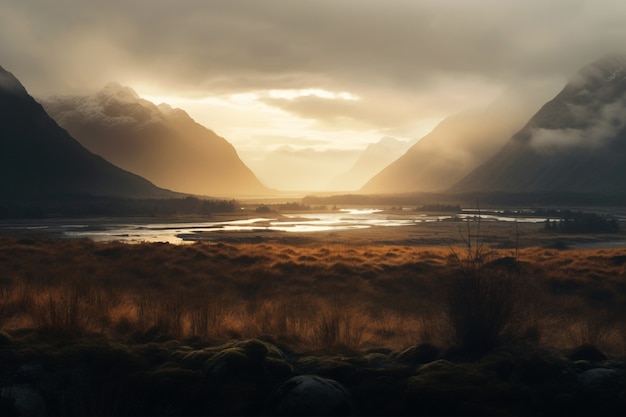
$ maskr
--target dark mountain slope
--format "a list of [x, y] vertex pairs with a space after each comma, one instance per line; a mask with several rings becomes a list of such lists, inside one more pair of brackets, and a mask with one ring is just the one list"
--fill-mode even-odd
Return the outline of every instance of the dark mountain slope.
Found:
[[619, 193], [626, 192], [626, 56], [615, 55], [606, 57], [582, 69], [576, 77], [553, 99], [544, 105], [519, 132], [514, 135], [499, 152], [452, 187], [451, 192], [497, 191], [516, 192], [554, 192]]
[[403, 155], [385, 168], [365, 184], [360, 191], [368, 193], [438, 192], [446, 189], [469, 173], [486, 159], [493, 155], [524, 122], [529, 116], [534, 102], [518, 92], [509, 91], [485, 109], [477, 109], [450, 116], [443, 120], [428, 134], [421, 139]]
[[42, 103], [51, 116], [88, 149], [125, 169], [143, 176], [158, 185], [179, 191], [201, 195], [223, 195], [234, 196], [267, 194], [269, 191], [240, 159], [233, 146], [223, 138], [196, 122], [183, 110], [173, 108], [166, 104], [156, 105], [139, 97], [131, 88], [111, 83], [95, 95], [83, 96], [59, 96], [43, 99]]
[[4, 198], [21, 197], [96, 196], [131, 197], [172, 197], [178, 194], [157, 187], [141, 177], [125, 171], [86, 150], [53, 120], [47, 114], [12, 74], [0, 67], [0, 192]]

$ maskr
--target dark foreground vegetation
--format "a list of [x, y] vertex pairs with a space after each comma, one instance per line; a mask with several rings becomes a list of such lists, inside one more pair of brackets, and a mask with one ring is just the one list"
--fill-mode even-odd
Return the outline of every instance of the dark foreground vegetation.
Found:
[[561, 220], [551, 220], [548, 218], [544, 224], [544, 230], [549, 231], [554, 231], [562, 233], [615, 233], [620, 231], [620, 226], [618, 221], [614, 218], [603, 216], [593, 213], [573, 212], [566, 210], [560, 213]]
[[470, 234], [457, 247], [421, 248], [396, 245], [332, 245], [232, 244], [199, 242], [192, 245], [97, 243], [79, 240], [8, 238], [0, 239], [0, 321], [0, 415], [517, 415], [624, 415], [626, 400], [626, 249], [560, 251], [535, 247], [510, 250], [491, 250]]

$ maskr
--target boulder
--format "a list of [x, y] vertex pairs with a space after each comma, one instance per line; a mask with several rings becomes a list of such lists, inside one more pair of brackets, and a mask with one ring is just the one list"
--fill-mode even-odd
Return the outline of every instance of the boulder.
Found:
[[441, 353], [439, 349], [428, 343], [423, 343], [416, 346], [411, 347], [403, 351], [398, 354], [397, 359], [401, 362], [410, 364], [415, 365], [420, 365], [424, 364], [429, 363], [437, 359], [440, 354]]
[[15, 385], [8, 387], [2, 389], [2, 397], [9, 398], [12, 400], [14, 408], [19, 414], [21, 416], [33, 417], [40, 416], [47, 416], [48, 414], [44, 398], [29, 385], [25, 384], [20, 385]]
[[289, 379], [280, 386], [268, 400], [268, 414], [286, 416], [313, 416], [348, 415], [352, 414], [353, 408], [351, 396], [345, 387], [337, 381], [314, 375], [301, 375]]
[[575, 348], [569, 353], [568, 358], [570, 361], [584, 360], [592, 362], [597, 361], [602, 361], [607, 359], [607, 356], [596, 347], [590, 344], [584, 344]]
[[618, 371], [614, 369], [602, 368], [594, 368], [581, 373], [578, 377], [578, 382], [583, 385], [592, 388], [598, 388], [612, 381], [618, 375]]

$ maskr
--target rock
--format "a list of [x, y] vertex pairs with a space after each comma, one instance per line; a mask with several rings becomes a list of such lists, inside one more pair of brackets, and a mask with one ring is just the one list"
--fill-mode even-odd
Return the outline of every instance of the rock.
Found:
[[184, 367], [190, 369], [198, 369], [202, 368], [203, 364], [207, 362], [215, 356], [215, 352], [208, 351], [202, 349], [196, 350], [186, 353], [180, 360], [180, 364]]
[[451, 369], [456, 369], [459, 367], [446, 359], [440, 359], [435, 361], [425, 364], [419, 367], [420, 373], [428, 372], [432, 372], [447, 371]]
[[[626, 403], [624, 397], [625, 388], [624, 371], [607, 368], [593, 368], [582, 373], [578, 376], [577, 380], [579, 384], [578, 388], [575, 392], [576, 396], [576, 415], [595, 415], [599, 416], [618, 415], [624, 415]], [[571, 413], [563, 415], [574, 415]]]
[[592, 367], [591, 363], [587, 360], [575, 360], [572, 364], [573, 368], [578, 372], [584, 372], [588, 370], [592, 369]]
[[311, 374], [320, 375], [324, 377], [341, 381], [345, 383], [359, 378], [360, 367], [349, 362], [349, 358], [340, 356], [334, 357], [323, 357], [308, 356], [300, 358], [294, 365], [295, 371], [301, 374]]
[[585, 386], [597, 388], [605, 384], [610, 382], [617, 376], [618, 372], [614, 369], [600, 368], [596, 368], [585, 371], [578, 376], [578, 382]]
[[204, 369], [207, 374], [216, 377], [227, 379], [235, 375], [245, 371], [250, 368], [251, 363], [250, 359], [241, 348], [226, 348], [207, 361], [204, 365]]
[[293, 368], [287, 361], [270, 357], [266, 357], [265, 360], [264, 365], [270, 375], [281, 380], [290, 376], [293, 374]]
[[269, 351], [267, 347], [263, 342], [256, 340], [251, 340], [244, 342], [241, 346], [244, 352], [252, 362], [261, 362], [265, 358]]
[[439, 355], [441, 353], [439, 349], [428, 343], [422, 343], [422, 344], [409, 348], [399, 353], [397, 358], [400, 362], [413, 364], [414, 365], [419, 365], [431, 362], [435, 360]]
[[602, 361], [607, 359], [607, 356], [596, 347], [590, 344], [584, 344], [572, 350], [568, 356], [568, 359], [572, 361], [582, 360], [586, 360], [591, 362], [598, 361]]
[[3, 397], [12, 399], [15, 410], [19, 413], [20, 416], [30, 417], [41, 416], [47, 416], [48, 414], [45, 402], [42, 396], [38, 393], [29, 385], [14, 385], [2, 389], [2, 395]]
[[41, 393], [57, 392], [60, 387], [58, 378], [53, 373], [46, 369], [43, 362], [39, 360], [25, 363], [18, 368], [16, 372], [16, 382], [36, 387]]
[[370, 367], [383, 367], [384, 365], [389, 359], [387, 355], [380, 353], [372, 353], [364, 355], [363, 359], [366, 361], [366, 365]]
[[348, 415], [352, 414], [353, 409], [351, 396], [345, 387], [337, 381], [313, 375], [301, 375], [292, 378], [283, 383], [270, 398], [268, 402], [268, 414], [272, 415], [293, 416], [315, 416]]
[[0, 346], [8, 346], [14, 344], [14, 340], [12, 336], [4, 330], [0, 330]]
[[502, 257], [491, 261], [486, 263], [484, 267], [489, 268], [500, 269], [508, 271], [517, 271], [519, 268], [518, 260], [514, 257], [508, 256], [506, 257]]

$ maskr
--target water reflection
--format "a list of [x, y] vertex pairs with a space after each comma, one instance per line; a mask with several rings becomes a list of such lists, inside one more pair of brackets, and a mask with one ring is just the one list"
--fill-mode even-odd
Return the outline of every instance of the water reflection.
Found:
[[453, 213], [442, 215], [431, 215], [412, 211], [388, 212], [378, 209], [363, 209], [359, 208], [325, 212], [289, 214], [224, 221], [160, 223], [140, 223], [91, 220], [64, 224], [43, 221], [37, 223], [0, 225], [0, 229], [26, 229], [31, 230], [40, 229], [46, 232], [72, 238], [87, 238], [97, 241], [158, 242], [183, 243], [208, 238], [211, 233], [240, 232], [257, 232], [308, 233], [370, 228], [375, 227], [416, 227], [421, 223], [447, 221], [468, 221], [480, 219], [484, 221], [510, 221], [541, 223], [547, 219], [541, 218], [518, 216], [514, 217], [498, 214]]

